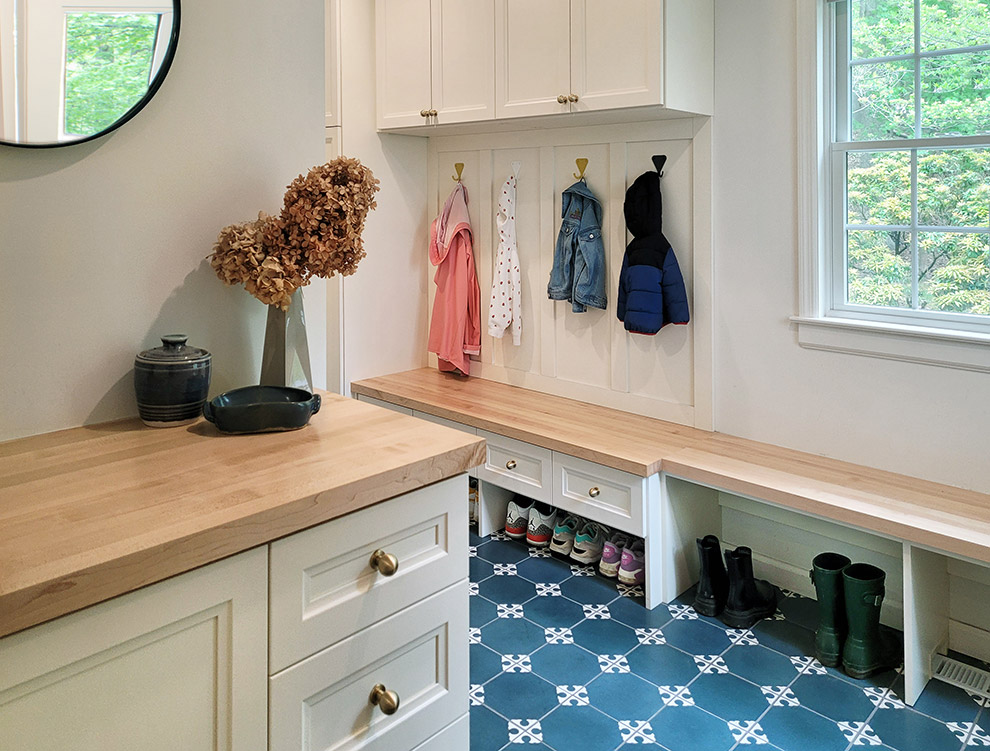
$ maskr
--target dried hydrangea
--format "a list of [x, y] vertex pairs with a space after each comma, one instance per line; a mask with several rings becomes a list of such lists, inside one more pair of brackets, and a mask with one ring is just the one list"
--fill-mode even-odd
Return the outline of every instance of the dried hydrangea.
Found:
[[336, 274], [351, 275], [365, 254], [361, 237], [367, 213], [377, 206], [373, 198], [380, 182], [356, 159], [341, 157], [296, 178], [288, 187], [280, 216], [272, 217], [260, 212], [257, 220], [228, 226], [219, 233], [210, 264], [221, 280], [228, 284], [243, 284], [249, 292], [263, 302], [287, 310], [292, 293], [309, 282], [312, 276], [328, 278]]
[[361, 237], [368, 212], [376, 207], [374, 196], [380, 183], [359, 160], [342, 157], [323, 165], [315, 167], [305, 176], [300, 175], [287, 187], [281, 217], [283, 255], [301, 259], [310, 274], [327, 278], [336, 274], [351, 275], [365, 254]]

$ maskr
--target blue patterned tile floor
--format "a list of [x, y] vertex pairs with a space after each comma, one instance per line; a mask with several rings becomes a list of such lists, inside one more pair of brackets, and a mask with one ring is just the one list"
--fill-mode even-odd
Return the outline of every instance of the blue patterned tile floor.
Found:
[[893, 670], [859, 682], [813, 660], [815, 602], [784, 591], [777, 615], [746, 630], [728, 629], [716, 619], [698, 616], [690, 606], [692, 593], [647, 612], [640, 592], [594, 575], [590, 569], [556, 559], [498, 534], [486, 539], [471, 533], [470, 689], [471, 751], [496, 751], [524, 747], [554, 751], [611, 751], [631, 745], [673, 751], [728, 751], [758, 746], [773, 751], [841, 751], [870, 746], [885, 751], [959, 751], [990, 746], [990, 701], [933, 680], [913, 709], [903, 703], [903, 676]]

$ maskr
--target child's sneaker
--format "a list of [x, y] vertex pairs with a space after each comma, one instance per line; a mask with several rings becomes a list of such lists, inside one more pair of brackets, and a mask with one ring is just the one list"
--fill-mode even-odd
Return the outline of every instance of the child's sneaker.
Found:
[[607, 532], [603, 526], [597, 523], [588, 521], [584, 524], [580, 531], [576, 534], [570, 557], [578, 563], [594, 565], [600, 560]]
[[529, 519], [529, 514], [534, 504], [533, 500], [521, 495], [515, 494], [508, 504], [505, 526], [505, 532], [510, 538], [517, 539], [521, 539], [526, 536]]
[[629, 535], [621, 532], [615, 532], [609, 540], [605, 542], [599, 567], [599, 572], [604, 576], [611, 578], [615, 578], [619, 571], [623, 549], [630, 543], [631, 539]]
[[581, 523], [581, 519], [574, 515], [568, 514], [564, 519], [556, 524], [550, 546], [550, 551], [565, 556], [569, 555], [572, 549], [576, 533]]
[[530, 510], [526, 539], [528, 544], [534, 547], [542, 548], [550, 546], [557, 512], [554, 507], [536, 502]]
[[622, 553], [620, 567], [618, 573], [618, 582], [628, 585], [644, 584], [645, 576], [645, 548], [643, 539], [636, 538], [631, 544], [626, 546]]

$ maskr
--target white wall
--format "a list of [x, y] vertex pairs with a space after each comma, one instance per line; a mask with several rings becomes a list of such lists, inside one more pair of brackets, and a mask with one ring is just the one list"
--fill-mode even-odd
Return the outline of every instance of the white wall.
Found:
[[377, 209], [369, 214], [363, 238], [367, 254], [355, 274], [343, 280], [343, 385], [348, 393], [350, 381], [426, 366], [426, 314], [429, 223], [427, 218], [426, 177], [427, 138], [377, 133], [376, 127], [374, 3], [369, 0], [339, 0], [341, 20], [341, 151], [346, 156], [359, 158], [381, 182]]
[[[112, 135], [92, 143], [49, 150], [0, 149], [0, 440], [135, 414], [131, 369], [136, 352], [158, 344], [159, 335], [179, 331], [214, 354], [213, 393], [257, 381], [266, 308], [242, 289], [223, 286], [204, 261], [221, 226], [278, 210], [286, 184], [324, 158], [323, 4], [286, 0], [275, 7], [265, 0], [204, 0], [184, 4], [178, 52], [164, 85], [143, 112]], [[319, 336], [310, 342], [314, 361], [326, 358]]]
[[987, 426], [990, 422], [990, 375], [837, 353], [801, 349], [787, 317], [797, 313], [797, 235], [796, 91], [795, 4], [778, 0], [718, 0], [716, 7], [716, 110], [714, 121], [715, 314], [716, 430], [986, 492], [990, 491], [990, 464], [987, 460]]

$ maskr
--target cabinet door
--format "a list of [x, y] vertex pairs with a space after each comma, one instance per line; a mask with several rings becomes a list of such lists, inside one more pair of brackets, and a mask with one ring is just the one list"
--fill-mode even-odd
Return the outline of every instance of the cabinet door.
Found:
[[267, 736], [267, 547], [261, 547], [1, 639], [0, 645], [0, 747], [5, 751], [176, 751], [249, 751], [265, 748]]
[[572, 104], [572, 111], [585, 111], [661, 104], [661, 42], [663, 35], [662, 0], [623, 0], [621, 12], [617, 12], [615, 0], [571, 0], [571, 83], [578, 100]]
[[569, 103], [558, 103], [557, 96], [570, 94], [570, 69], [569, 0], [496, 0], [496, 117], [503, 118], [562, 113], [570, 111]]
[[421, 125], [429, 122], [420, 112], [432, 109], [431, 90], [431, 15], [430, 0], [376, 0], [376, 21], [377, 101], [378, 127], [382, 129]]
[[437, 110], [436, 123], [441, 124], [495, 119], [494, 80], [494, 0], [432, 0], [432, 107]]

